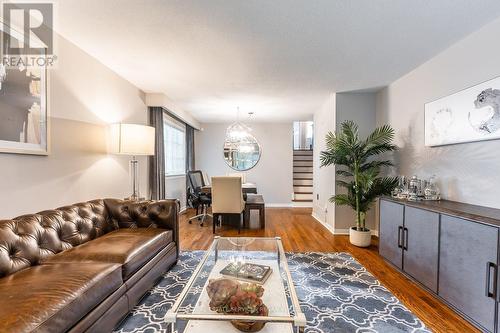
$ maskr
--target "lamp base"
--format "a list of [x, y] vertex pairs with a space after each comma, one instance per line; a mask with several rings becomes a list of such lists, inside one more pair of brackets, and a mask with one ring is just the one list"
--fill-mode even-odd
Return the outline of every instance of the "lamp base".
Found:
[[138, 161], [135, 156], [133, 156], [131, 161], [130, 162], [130, 168], [129, 172], [131, 177], [130, 182], [132, 194], [126, 199], [136, 201], [142, 200], [145, 198], [141, 198], [139, 191], [139, 168]]

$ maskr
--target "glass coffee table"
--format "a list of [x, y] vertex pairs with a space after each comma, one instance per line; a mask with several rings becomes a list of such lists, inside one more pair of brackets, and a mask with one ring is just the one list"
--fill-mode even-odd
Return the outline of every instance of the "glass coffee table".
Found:
[[[306, 322], [305, 316], [302, 312], [291, 277], [282, 243], [280, 238], [262, 238], [240, 237], [229, 238], [221, 237], [215, 237], [214, 241], [205, 254], [175, 303], [165, 316], [165, 321], [171, 323], [172, 333], [176, 330], [180, 333], [184, 328], [184, 333], [234, 333], [241, 332], [231, 325], [230, 321], [234, 320], [266, 323], [260, 333], [286, 333], [303, 332]], [[268, 316], [257, 316], [220, 314], [210, 309], [209, 304], [210, 300], [206, 288], [210, 280], [224, 277], [220, 273], [229, 263], [246, 263], [269, 266], [272, 272], [262, 285], [264, 289], [262, 300], [269, 310]], [[239, 281], [244, 283], [249, 281]]]

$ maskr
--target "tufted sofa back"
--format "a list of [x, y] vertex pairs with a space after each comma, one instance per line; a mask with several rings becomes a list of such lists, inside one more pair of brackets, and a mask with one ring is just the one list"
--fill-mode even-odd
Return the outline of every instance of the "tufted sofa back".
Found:
[[28, 215], [24, 215], [11, 220], [0, 220], [0, 277], [11, 274], [24, 268], [37, 264], [45, 258], [98, 237], [116, 228], [110, 220], [103, 200], [96, 200], [88, 202], [81, 203]]
[[179, 202], [175, 200], [147, 201], [134, 201], [114, 199], [104, 199], [105, 205], [109, 214], [110, 224], [115, 228], [155, 228], [159, 227], [176, 231], [177, 216], [179, 209]]
[[142, 202], [114, 199], [104, 199], [75, 204], [34, 214], [25, 215], [9, 220], [0, 220], [0, 278], [14, 273], [22, 269], [38, 264], [48, 257], [96, 238], [111, 231], [121, 228], [165, 228], [173, 231], [175, 244], [179, 244], [178, 222], [179, 202], [175, 200], [147, 201]]
[[155, 201], [136, 201], [113, 199], [105, 199], [104, 203], [107, 209], [109, 217], [109, 222], [112, 228], [160, 228], [173, 231], [173, 240], [177, 246], [177, 257], [179, 254], [179, 225], [178, 216], [180, 208], [180, 204], [178, 200], [174, 199], [170, 199]]

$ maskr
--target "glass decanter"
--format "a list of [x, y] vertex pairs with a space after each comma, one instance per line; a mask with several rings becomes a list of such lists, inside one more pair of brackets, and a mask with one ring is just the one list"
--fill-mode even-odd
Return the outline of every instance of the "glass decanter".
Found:
[[415, 175], [410, 179], [408, 189], [408, 200], [415, 201], [417, 201], [419, 198], [419, 193], [420, 181], [416, 175]]
[[427, 185], [424, 191], [425, 199], [426, 200], [440, 200], [440, 192], [438, 187], [436, 183], [436, 177], [434, 174], [429, 180]]

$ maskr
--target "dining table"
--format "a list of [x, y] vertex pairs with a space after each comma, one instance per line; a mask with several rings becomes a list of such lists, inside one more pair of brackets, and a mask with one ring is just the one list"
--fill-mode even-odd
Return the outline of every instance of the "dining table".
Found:
[[[257, 194], [257, 188], [256, 184], [252, 183], [244, 183], [243, 182], [242, 187], [243, 194]], [[209, 184], [202, 187], [201, 186], [201, 190], [203, 193], [210, 194], [212, 189], [211, 186], [211, 184]]]

